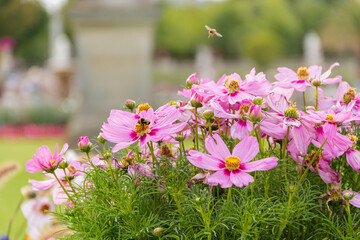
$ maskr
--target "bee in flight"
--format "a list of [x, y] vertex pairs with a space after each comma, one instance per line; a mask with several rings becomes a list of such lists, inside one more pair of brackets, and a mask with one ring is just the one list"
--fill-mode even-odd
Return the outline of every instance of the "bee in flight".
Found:
[[222, 37], [222, 35], [215, 30], [217, 29], [213, 29], [206, 25], [205, 26], [205, 27], [208, 31], [209, 33], [208, 38], [213, 37], [215, 35], [219, 37]]
[[150, 119], [145, 118], [141, 118], [138, 120], [138, 124], [143, 125], [150, 125], [151, 122]]

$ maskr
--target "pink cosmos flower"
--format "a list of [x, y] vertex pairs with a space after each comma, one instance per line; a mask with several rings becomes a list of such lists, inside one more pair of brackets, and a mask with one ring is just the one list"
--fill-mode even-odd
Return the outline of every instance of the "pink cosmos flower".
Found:
[[179, 119], [181, 114], [176, 106], [172, 106], [166, 105], [166, 107], [162, 107], [154, 112], [152, 108], [142, 111], [138, 114], [131, 113], [119, 110], [112, 110], [108, 119], [108, 123], [104, 123], [102, 127], [103, 137], [107, 140], [116, 144], [112, 150], [114, 153], [129, 146], [138, 141], [140, 142], [140, 147], [143, 148], [149, 141], [156, 142], [161, 140], [165, 137], [176, 133], [182, 130], [187, 123], [173, 123]]
[[343, 81], [339, 85], [337, 91], [337, 95], [336, 99], [331, 98], [327, 97], [323, 97], [323, 99], [319, 100], [319, 108], [322, 110], [327, 111], [331, 108], [335, 113], [341, 112], [345, 110], [348, 111], [353, 111], [354, 114], [357, 114], [360, 109], [360, 94], [356, 94], [356, 90], [355, 88], [351, 88], [349, 84], [348, 83]]
[[217, 83], [217, 86], [220, 88], [221, 92], [217, 92], [218, 98], [219, 96], [222, 102], [226, 102], [233, 105], [234, 104], [242, 101], [246, 99], [252, 99], [256, 96], [260, 96], [264, 97], [269, 93], [271, 88], [271, 84], [267, 80], [262, 72], [255, 75], [255, 68], [253, 68], [250, 73], [246, 77], [245, 81], [242, 81], [241, 77], [236, 72], [228, 76], [224, 74]]
[[216, 172], [208, 176], [208, 184], [220, 184], [222, 188], [227, 188], [232, 186], [233, 184], [238, 187], [247, 186], [249, 183], [254, 181], [254, 178], [246, 172], [263, 171], [271, 169], [277, 166], [277, 160], [275, 157], [271, 157], [251, 162], [250, 161], [254, 159], [259, 151], [259, 146], [255, 137], [249, 137], [244, 139], [238, 144], [234, 148], [232, 153], [230, 153], [227, 147], [219, 135], [215, 135], [212, 137], [208, 137], [205, 142], [205, 146], [209, 154], [202, 153], [194, 150], [189, 151], [188, 159], [194, 166]]
[[327, 114], [326, 113], [319, 111], [308, 110], [307, 113], [309, 114], [302, 114], [303, 118], [307, 119], [310, 121], [312, 121], [317, 124], [324, 124], [323, 127], [324, 132], [327, 136], [330, 141], [335, 135], [336, 135], [339, 123], [340, 124], [346, 124], [350, 123], [353, 119], [352, 116], [352, 112], [348, 111], [349, 112], [342, 112], [336, 113], [330, 109]]
[[34, 154], [32, 159], [28, 160], [25, 165], [25, 170], [31, 173], [34, 173], [42, 171], [51, 171], [55, 169], [59, 163], [63, 158], [62, 156], [68, 148], [68, 143], [64, 144], [62, 149], [59, 154], [58, 151], [58, 145], [56, 144], [54, 152], [54, 154], [52, 154], [50, 149], [46, 146], [45, 145], [37, 149], [37, 154], [39, 155]]
[[[57, 169], [54, 171], [56, 175], [62, 183], [64, 185], [68, 185], [68, 180], [72, 180], [75, 177], [80, 175], [84, 175], [83, 171], [83, 167], [79, 162], [75, 161], [70, 161], [69, 166], [65, 169], [66, 175], [66, 177], [63, 169]], [[59, 185], [54, 175], [49, 173], [44, 174], [50, 178], [51, 179], [40, 181], [29, 179], [29, 183], [31, 183], [34, 190], [45, 190], [55, 185]]]
[[339, 63], [333, 63], [327, 71], [322, 74], [321, 75], [322, 67], [315, 65], [308, 67], [310, 68], [302, 67], [298, 68], [297, 72], [285, 67], [278, 68], [279, 73], [275, 75], [275, 79], [279, 81], [275, 83], [275, 86], [279, 88], [290, 89], [294, 89], [299, 92], [305, 92], [307, 87], [312, 86], [312, 81], [317, 81], [318, 86], [325, 84], [331, 84], [341, 82], [342, 79], [340, 75], [333, 78], [327, 78], [330, 76], [332, 68], [339, 65]]

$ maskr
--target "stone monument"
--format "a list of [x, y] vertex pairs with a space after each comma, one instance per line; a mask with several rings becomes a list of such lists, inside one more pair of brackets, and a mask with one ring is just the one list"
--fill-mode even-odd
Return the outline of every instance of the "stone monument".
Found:
[[71, 9], [69, 13], [74, 29], [76, 55], [75, 78], [82, 100], [79, 108], [69, 125], [69, 134], [73, 141], [78, 137], [82, 135], [95, 136], [99, 133], [102, 123], [106, 121], [111, 109], [121, 109], [126, 99], [130, 98], [138, 102], [142, 101], [151, 103], [151, 97], [155, 96], [151, 91], [151, 70], [154, 40], [154, 25], [158, 12], [156, 7], [151, 0], [79, 0]]
[[304, 52], [304, 62], [307, 66], [314, 65], [320, 65], [323, 61], [323, 52], [321, 44], [321, 40], [319, 36], [316, 32], [312, 31], [305, 35], [304, 40], [303, 46]]

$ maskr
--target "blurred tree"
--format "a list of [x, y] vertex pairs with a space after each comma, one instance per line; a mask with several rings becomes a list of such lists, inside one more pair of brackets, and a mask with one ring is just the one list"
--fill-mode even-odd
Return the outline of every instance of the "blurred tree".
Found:
[[48, 18], [45, 11], [37, 1], [11, 0], [0, 0], [0, 23], [0, 37], [11, 36], [16, 39], [16, 47], [15, 51], [16, 55], [24, 59], [28, 65], [41, 64], [46, 60], [48, 53], [48, 34], [47, 30]]

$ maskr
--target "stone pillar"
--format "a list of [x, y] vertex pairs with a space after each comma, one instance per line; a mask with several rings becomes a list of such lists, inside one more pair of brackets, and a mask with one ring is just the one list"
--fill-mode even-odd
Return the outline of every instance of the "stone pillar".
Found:
[[151, 74], [151, 69], [154, 40], [154, 21], [157, 15], [157, 11], [152, 5], [126, 6], [121, 5], [101, 4], [101, 1], [93, 1], [97, 3], [89, 6], [89, 4], [80, 5], [72, 9], [70, 16], [73, 21], [76, 49], [76, 66], [75, 77], [82, 100], [78, 110], [69, 125], [69, 133], [73, 142], [79, 135], [98, 136], [102, 123], [106, 121], [111, 109], [121, 109], [126, 99], [130, 98], [138, 102], [151, 102], [152, 93]]

